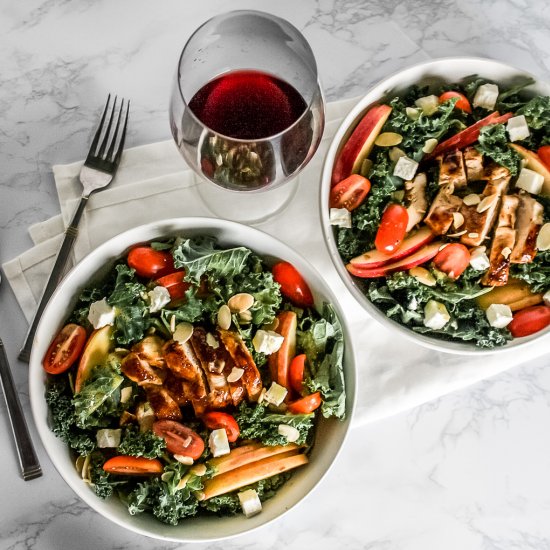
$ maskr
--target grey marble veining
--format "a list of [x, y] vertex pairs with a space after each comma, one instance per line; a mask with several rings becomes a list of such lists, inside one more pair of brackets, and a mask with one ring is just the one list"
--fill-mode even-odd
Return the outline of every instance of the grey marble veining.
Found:
[[[550, 4], [545, 0], [382, 1], [338, 0], [223, 1], [205, 0], [199, 3], [167, 0], [158, 4], [144, 0], [79, 0], [29, 0], [22, 2], [4, 1], [0, 13], [0, 264], [31, 246], [26, 228], [59, 212], [50, 165], [76, 160], [84, 156], [98, 109], [109, 91], [132, 98], [132, 118], [127, 144], [131, 146], [169, 138], [167, 103], [176, 62], [186, 38], [203, 21], [230, 8], [257, 8], [285, 17], [305, 33], [316, 55], [324, 89], [329, 100], [359, 95], [380, 78], [427, 58], [460, 55], [486, 56], [521, 67], [544, 79], [550, 79]], [[545, 550], [550, 548], [550, 374], [545, 357], [537, 361], [396, 416], [354, 431], [336, 465], [314, 495], [278, 522], [253, 534], [223, 544], [195, 545], [208, 550], [262, 548], [361, 548], [377, 550], [473, 549], [496, 550]], [[0, 456], [2, 460], [0, 512], [0, 548], [14, 550], [174, 549], [184, 546], [141, 538], [110, 523], [77, 499], [50, 463], [30, 423], [44, 469], [44, 477], [27, 483], [19, 478], [3, 401], [0, 405]], [[7, 285], [0, 287], [0, 333], [6, 345], [26, 412], [30, 415], [26, 367], [15, 358], [27, 326]]]

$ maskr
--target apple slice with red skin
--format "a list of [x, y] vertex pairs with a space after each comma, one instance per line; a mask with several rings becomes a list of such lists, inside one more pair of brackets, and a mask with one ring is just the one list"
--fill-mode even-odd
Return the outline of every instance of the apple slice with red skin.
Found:
[[362, 278], [372, 278], [383, 277], [395, 272], [407, 270], [420, 265], [430, 260], [435, 257], [443, 243], [439, 241], [424, 246], [411, 255], [394, 262], [382, 265], [378, 267], [369, 269], [362, 269], [350, 263], [346, 265], [347, 270], [354, 276]]
[[113, 332], [113, 327], [108, 325], [101, 328], [94, 330], [87, 341], [82, 354], [77, 371], [75, 382], [75, 393], [79, 393], [82, 387], [89, 377], [94, 367], [104, 363], [109, 353], [114, 346], [111, 339]]
[[500, 124], [505, 122], [514, 115], [511, 113], [507, 113], [501, 116], [497, 110], [486, 117], [437, 145], [435, 149], [423, 159], [430, 160], [450, 150], [461, 149], [476, 142], [479, 137], [481, 128], [488, 125]]
[[367, 252], [350, 260], [350, 264], [359, 269], [373, 269], [396, 261], [410, 255], [425, 245], [432, 241], [435, 235], [427, 226], [423, 226], [417, 231], [404, 239], [399, 248], [392, 254], [386, 254], [374, 249]]
[[538, 154], [514, 143], [510, 143], [509, 146], [519, 153], [522, 158], [526, 161], [526, 168], [530, 169], [538, 173], [544, 177], [544, 181], [541, 193], [543, 195], [550, 196], [550, 171], [546, 166]]
[[359, 172], [363, 161], [370, 153], [376, 139], [389, 116], [392, 110], [390, 106], [382, 104], [371, 107], [356, 127], [338, 154], [333, 168], [331, 184], [333, 186], [352, 174]]

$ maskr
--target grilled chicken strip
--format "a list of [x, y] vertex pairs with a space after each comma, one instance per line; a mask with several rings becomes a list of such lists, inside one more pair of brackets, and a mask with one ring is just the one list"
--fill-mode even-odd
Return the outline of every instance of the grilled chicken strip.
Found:
[[517, 233], [516, 240], [510, 259], [512, 263], [528, 263], [532, 262], [536, 254], [536, 239], [543, 222], [543, 206], [529, 195], [526, 193], [519, 193], [519, 204], [517, 212], [515, 228]]
[[483, 162], [483, 158], [482, 154], [477, 151], [474, 147], [467, 147], [464, 151], [463, 156], [466, 169], [467, 179], [469, 181], [474, 181], [484, 179], [485, 176]]
[[153, 410], [157, 419], [182, 420], [182, 414], [179, 406], [175, 399], [171, 395], [167, 389], [161, 386], [151, 385], [145, 385], [144, 388], [146, 393], [147, 399]]
[[123, 374], [131, 380], [141, 386], [146, 385], [162, 385], [163, 379], [158, 371], [157, 371], [152, 367], [135, 352], [131, 352], [124, 357], [121, 363], [121, 369]]
[[463, 156], [462, 152], [458, 150], [454, 150], [444, 155], [437, 157], [440, 169], [439, 172], [439, 183], [440, 187], [444, 187], [452, 185], [454, 189], [466, 187], [467, 181]]
[[235, 364], [235, 366], [244, 370], [241, 380], [250, 401], [256, 401], [260, 394], [262, 387], [262, 383], [260, 375], [251, 354], [238, 334], [222, 329], [218, 329], [218, 334], [222, 342]]
[[477, 246], [481, 245], [491, 229], [497, 217], [500, 203], [500, 199], [505, 193], [508, 187], [511, 177], [510, 173], [507, 168], [493, 164], [485, 171], [485, 175], [489, 178], [481, 197], [482, 200], [488, 197], [496, 196], [494, 200], [490, 201], [490, 205], [480, 213], [480, 205], [467, 206], [463, 202], [460, 208], [460, 212], [464, 217], [465, 223], [461, 229], [467, 231], [461, 238], [461, 242], [467, 246]]
[[406, 181], [404, 185], [405, 189], [405, 202], [407, 206], [408, 222], [406, 232], [408, 232], [421, 222], [425, 215], [427, 210], [428, 204], [426, 196], [426, 192], [427, 178], [425, 173], [420, 173], [411, 181]]
[[146, 336], [146, 337], [131, 348], [131, 351], [137, 353], [141, 359], [144, 359], [150, 366], [161, 368], [165, 366], [165, 363], [162, 349], [164, 344], [164, 340], [155, 335]]
[[458, 212], [461, 208], [463, 204], [462, 199], [453, 194], [454, 188], [451, 184], [442, 188], [436, 196], [424, 221], [434, 233], [440, 235], [448, 232], [454, 220], [453, 213]]
[[498, 218], [498, 223], [493, 238], [490, 254], [490, 267], [482, 279], [482, 284], [489, 286], [503, 286], [508, 282], [508, 278], [510, 263], [510, 256], [516, 240], [516, 231], [514, 228], [516, 221], [516, 213], [519, 202], [519, 197], [512, 195], [505, 195], [502, 199], [502, 204]]

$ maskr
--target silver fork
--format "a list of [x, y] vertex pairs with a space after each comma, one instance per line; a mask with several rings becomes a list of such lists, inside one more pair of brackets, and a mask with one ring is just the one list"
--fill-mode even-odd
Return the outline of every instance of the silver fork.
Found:
[[[19, 359], [29, 363], [31, 349], [38, 324], [48, 301], [63, 276], [72, 246], [78, 235], [78, 225], [83, 212], [89, 198], [93, 192], [104, 188], [110, 184], [117, 170], [124, 145], [129, 111], [129, 102], [122, 99], [118, 110], [116, 96], [110, 108], [111, 97], [109, 93], [99, 126], [94, 137], [88, 154], [80, 173], [80, 180], [83, 186], [83, 192], [78, 206], [69, 226], [66, 230], [63, 242], [33, 320], [26, 337], [25, 342], [19, 353]], [[106, 123], [106, 117], [110, 109], [110, 113]]]

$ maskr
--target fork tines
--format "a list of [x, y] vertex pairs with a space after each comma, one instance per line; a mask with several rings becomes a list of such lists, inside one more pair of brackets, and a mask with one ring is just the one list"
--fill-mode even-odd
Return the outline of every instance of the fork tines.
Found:
[[[86, 164], [95, 168], [110, 172], [117, 166], [124, 147], [124, 143], [128, 119], [130, 101], [121, 99], [120, 105], [117, 105], [118, 101], [116, 95], [111, 107], [111, 94], [109, 94], [103, 112], [99, 125], [92, 142], [86, 162]], [[110, 111], [107, 122], [106, 121], [108, 111]], [[121, 120], [123, 120], [123, 124], [121, 128]]]

